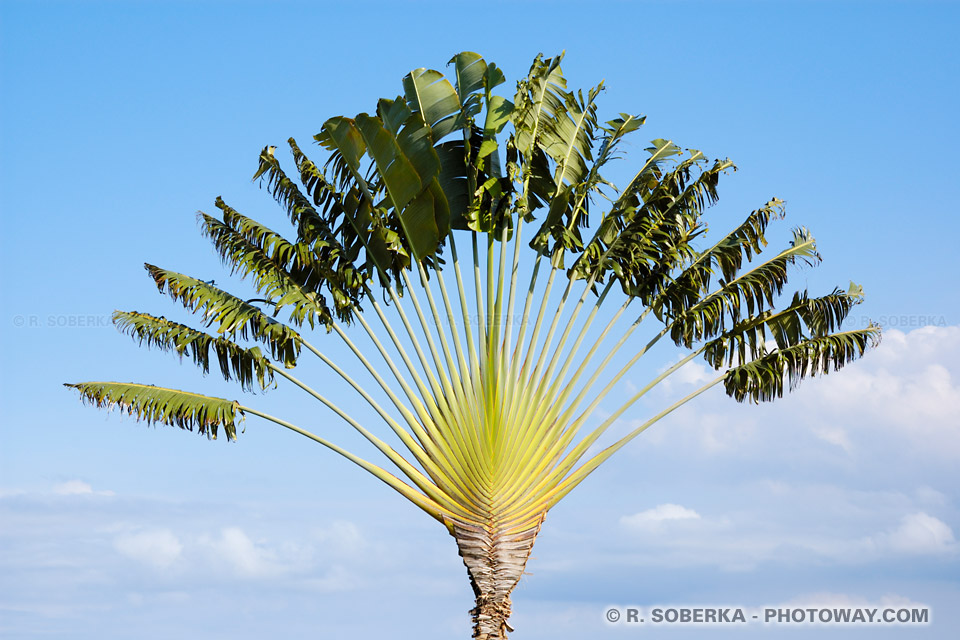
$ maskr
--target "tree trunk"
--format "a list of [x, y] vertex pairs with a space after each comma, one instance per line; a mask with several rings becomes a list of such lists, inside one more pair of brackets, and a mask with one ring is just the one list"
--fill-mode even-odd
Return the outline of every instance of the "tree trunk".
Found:
[[452, 522], [452, 533], [456, 540], [475, 594], [476, 606], [470, 611], [474, 625], [472, 638], [479, 640], [505, 640], [508, 632], [514, 629], [507, 623], [511, 612], [510, 595], [521, 577], [543, 520], [542, 515], [531, 527], [511, 532], [504, 531], [494, 523], [484, 526]]

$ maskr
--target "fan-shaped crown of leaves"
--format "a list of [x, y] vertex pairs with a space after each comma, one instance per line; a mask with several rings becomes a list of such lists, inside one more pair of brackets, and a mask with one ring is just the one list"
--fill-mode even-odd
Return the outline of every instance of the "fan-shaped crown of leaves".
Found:
[[[656, 421], [718, 383], [737, 401], [773, 401], [808, 376], [838, 370], [879, 340], [879, 327], [840, 330], [863, 291], [856, 285], [815, 296], [803, 291], [784, 296], [789, 271], [821, 262], [812, 233], [797, 227], [787, 247], [764, 259], [767, 228], [784, 217], [783, 201], [771, 198], [714, 241], [708, 240], [705, 210], [717, 201], [719, 180], [735, 166], [660, 138], [650, 142], [629, 181], [618, 189], [604, 177], [629, 137], [636, 138], [646, 118], [626, 113], [601, 122], [597, 103], [603, 85], [585, 91], [568, 90], [558, 57], [538, 57], [510, 95], [504, 93], [504, 73], [477, 54], [464, 51], [450, 60], [448, 77], [436, 70], [416, 69], [403, 78], [401, 96], [381, 99], [369, 113], [328, 118], [314, 137], [324, 161], [317, 165], [291, 137], [292, 173], [282, 167], [274, 146], [264, 147], [254, 176], [279, 203], [293, 227], [289, 238], [215, 199], [219, 215], [200, 214], [200, 226], [230, 271], [251, 282], [255, 296], [238, 297], [204, 281], [152, 265], [145, 266], [157, 288], [198, 316], [200, 329], [139, 312], [116, 312], [116, 325], [142, 344], [188, 356], [206, 372], [214, 359], [224, 377], [250, 390], [288, 381], [322, 403], [363, 436], [387, 464], [386, 468], [332, 443], [333, 434], [316, 434], [243, 403], [147, 385], [96, 382], [72, 385], [94, 405], [118, 407], [142, 419], [216, 435], [219, 426], [235, 439], [237, 418], [252, 414], [302, 433], [362, 466], [442, 523], [455, 535], [478, 596], [475, 637], [503, 637], [510, 592], [520, 575], [545, 514], [605, 460]], [[685, 364], [700, 356], [718, 375], [590, 456], [591, 448], [638, 399]], [[352, 418], [341, 406], [291, 374], [305, 350], [318, 358], [381, 417], [392, 445]], [[688, 352], [588, 430], [589, 418], [642, 356], [665, 336]], [[321, 326], [348, 347], [357, 371], [326, 356], [304, 333]], [[350, 337], [352, 324], [360, 325], [367, 347]], [[616, 311], [600, 315], [603, 303], [618, 298]], [[649, 334], [636, 345], [630, 339], [642, 328]], [[457, 243], [469, 249], [463, 260]]]

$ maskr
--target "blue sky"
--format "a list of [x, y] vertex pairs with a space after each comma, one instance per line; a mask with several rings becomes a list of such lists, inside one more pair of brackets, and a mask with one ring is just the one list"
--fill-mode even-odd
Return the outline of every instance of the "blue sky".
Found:
[[[771, 234], [782, 245], [792, 224], [810, 227], [826, 260], [818, 269], [795, 272], [790, 284], [821, 292], [855, 279], [868, 294], [850, 324], [883, 323], [882, 347], [837, 375], [809, 382], [784, 401], [752, 408], [712, 392], [653, 427], [551, 512], [514, 601], [515, 637], [731, 637], [743, 630], [606, 626], [602, 616], [608, 605], [761, 606], [812, 603], [932, 607], [934, 624], [921, 628], [749, 628], [751, 635], [949, 638], [959, 628], [960, 564], [960, 297], [956, 283], [958, 222], [955, 188], [960, 138], [955, 2], [666, 2], [364, 3], [362, 9], [341, 4], [270, 2], [7, 2], [0, 3], [0, 204], [5, 228], [0, 273], [3, 375], [0, 435], [0, 633], [4, 638], [331, 637], [466, 637], [472, 595], [452, 539], [436, 524], [350, 464], [294, 435], [251, 419], [238, 443], [212, 442], [167, 428], [152, 429], [83, 407], [61, 382], [106, 378], [162, 383], [234, 397], [235, 389], [165, 354], [144, 352], [108, 325], [114, 308], [180, 317], [142, 271], [144, 261], [229, 283], [194, 219], [218, 195], [261, 222], [280, 227], [283, 214], [251, 180], [260, 148], [295, 137], [305, 146], [328, 116], [372, 110], [378, 97], [400, 94], [402, 75], [419, 66], [442, 69], [454, 52], [474, 49], [504, 69], [510, 84], [525, 73], [534, 54], [567, 51], [563, 69], [573, 88], [605, 81], [599, 115], [643, 112], [649, 120], [613, 181], [637, 165], [646, 140], [663, 137], [736, 162], [740, 170], [721, 182], [721, 201], [707, 217], [716, 229], [727, 228], [773, 195], [787, 200], [788, 221]], [[690, 365], [615, 425], [619, 434], [705, 378], [704, 367]], [[361, 445], [319, 407], [281, 389], [260, 400], [325, 429], [351, 447]], [[681, 354], [667, 348], [653, 353], [619, 391], [623, 397]], [[327, 374], [315, 367], [302, 373], [326, 389]], [[359, 402], [345, 397], [345, 407], [374, 422]]]

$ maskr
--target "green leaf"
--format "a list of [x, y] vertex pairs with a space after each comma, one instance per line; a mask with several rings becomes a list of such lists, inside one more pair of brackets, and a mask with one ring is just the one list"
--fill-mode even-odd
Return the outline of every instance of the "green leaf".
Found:
[[535, 146], [549, 147], [555, 140], [549, 135], [551, 123], [564, 111], [567, 98], [566, 81], [559, 67], [563, 54], [544, 60], [539, 54], [535, 59], [525, 80], [519, 83], [512, 119], [516, 130], [516, 145], [522, 155], [529, 158], [532, 154]]
[[[399, 282], [399, 271], [410, 263], [408, 254], [399, 242], [395, 246], [383, 240], [390, 232], [380, 209], [373, 209], [373, 200], [365, 197], [362, 186], [351, 177], [347, 192], [340, 192], [313, 162], [309, 160], [291, 138], [290, 143], [302, 182], [315, 204], [323, 207], [324, 216], [331, 226], [335, 226], [343, 248], [338, 264], [338, 270], [343, 272], [342, 281], [349, 281], [362, 290], [375, 271], [380, 275], [382, 285], [390, 285], [389, 274], [393, 275], [394, 281]], [[359, 259], [362, 251], [367, 251], [363, 259]]]
[[510, 121], [514, 108], [514, 104], [502, 96], [490, 94], [488, 89], [486, 100], [486, 114], [483, 129], [484, 142], [481, 147], [479, 157], [483, 158], [488, 156], [497, 148], [496, 137]]
[[484, 85], [484, 80], [487, 70], [487, 64], [479, 54], [473, 52], [465, 51], [454, 56], [447, 64], [454, 64], [456, 73], [456, 91], [461, 105], [465, 105], [470, 95], [480, 90]]
[[461, 117], [461, 104], [457, 92], [439, 71], [420, 68], [409, 73], [403, 80], [406, 101], [412, 111], [419, 114], [430, 130], [434, 141], [438, 142], [450, 133], [463, 127], [463, 121]]
[[744, 222], [728, 233], [710, 248], [698, 253], [694, 258], [654, 302], [654, 312], [660, 317], [671, 317], [679, 315], [699, 302], [710, 290], [714, 275], [718, 272], [727, 282], [734, 279], [744, 263], [763, 250], [766, 245], [765, 231], [770, 221], [784, 218], [783, 201], [773, 199], [764, 206], [750, 213]]
[[117, 409], [151, 425], [158, 423], [177, 427], [189, 431], [195, 431], [212, 439], [216, 439], [219, 427], [223, 427], [229, 440], [236, 440], [236, 418], [244, 416], [237, 402], [156, 386], [131, 383], [101, 382], [84, 382], [63, 385], [78, 390], [83, 401], [103, 409]]
[[312, 249], [302, 244], [294, 245], [268, 229], [222, 205], [226, 218], [232, 224], [225, 224], [205, 214], [200, 214], [204, 234], [212, 240], [226, 266], [243, 277], [252, 276], [256, 290], [274, 306], [274, 315], [286, 306], [291, 308], [290, 320], [298, 326], [308, 323], [312, 328], [317, 322], [331, 328], [332, 317], [326, 298], [320, 291], [325, 284], [334, 294], [338, 305], [343, 311], [342, 315], [350, 316], [354, 302], [331, 278], [332, 272], [314, 261]]
[[740, 402], [748, 400], [755, 403], [775, 400], [782, 397], [787, 389], [794, 390], [805, 377], [812, 375], [824, 375], [840, 369], [846, 364], [862, 356], [867, 349], [878, 345], [881, 337], [880, 328], [872, 324], [865, 329], [852, 331], [814, 338], [785, 349], [777, 349], [755, 360], [729, 370], [724, 379], [724, 384], [727, 394]]
[[181, 302], [186, 308], [201, 315], [207, 327], [216, 326], [218, 333], [226, 337], [237, 337], [256, 340], [268, 346], [273, 358], [291, 366], [296, 363], [302, 343], [301, 337], [296, 331], [266, 315], [258, 308], [208, 283], [171, 271], [165, 270], [150, 264], [145, 264], [146, 269], [155, 282], [161, 293], [168, 293], [170, 297]]
[[[571, 271], [572, 277], [584, 278], [593, 277], [602, 283], [611, 269], [627, 295], [638, 297], [645, 304], [649, 304], [671, 285], [675, 270], [690, 262], [696, 254], [691, 242], [702, 234], [705, 228], [701, 220], [704, 208], [718, 200], [716, 189], [720, 174], [733, 166], [729, 161], [717, 161], [709, 168], [694, 172], [707, 162], [700, 152], [691, 152], [690, 156], [668, 171], [658, 170], [655, 180], [642, 188], [644, 195], [642, 199], [638, 196], [640, 180], [632, 181], [637, 190], [632, 194], [623, 193], [604, 216], [595, 233]], [[599, 181], [595, 168], [588, 179], [594, 184]], [[653, 157], [648, 165], [660, 164]], [[608, 145], [606, 153], [613, 153]], [[597, 163], [606, 160], [601, 156]]]
[[[439, 163], [428, 162], [429, 154], [416, 152], [422, 149], [423, 136], [418, 137], [412, 134], [404, 139], [404, 131], [400, 136], [411, 155], [406, 155], [401, 149], [398, 139], [388, 132], [379, 120], [361, 113], [356, 119], [357, 126], [387, 190], [415, 259], [431, 256], [436, 250], [442, 236], [449, 228], [449, 206], [436, 180], [439, 170]], [[418, 170], [425, 172], [420, 176]]]
[[331, 151], [337, 152], [351, 168], [358, 171], [360, 167], [360, 162], [366, 150], [366, 146], [362, 136], [355, 126], [353, 120], [340, 116], [336, 116], [327, 120], [323, 125], [321, 133], [314, 137], [325, 147]]
[[778, 349], [786, 349], [812, 338], [823, 337], [837, 330], [853, 308], [862, 299], [838, 288], [828, 295], [811, 299], [806, 291], [795, 293], [790, 304], [780, 311], [767, 310], [745, 319], [720, 336], [708, 342], [704, 349], [704, 358], [716, 369], [751, 360], [765, 355], [768, 334], [775, 342]]
[[390, 132], [395, 135], [399, 132], [404, 123], [408, 120], [412, 113], [411, 109], [407, 105], [402, 96], [398, 96], [396, 100], [383, 99], [379, 99], [377, 112], [378, 116], [386, 129]]
[[225, 380], [237, 380], [244, 390], [252, 390], [254, 380], [262, 391], [274, 384], [274, 376], [268, 360], [262, 356], [259, 348], [245, 349], [222, 337], [215, 337], [176, 322], [142, 313], [117, 311], [113, 315], [113, 322], [121, 332], [131, 336], [143, 345], [177, 353], [181, 358], [186, 354], [207, 374], [210, 367], [210, 352], [213, 351]]
[[[451, 228], [464, 230], [469, 229], [467, 224], [466, 215], [470, 202], [469, 182], [467, 175], [465, 147], [463, 140], [449, 140], [436, 146], [440, 168], [437, 180], [448, 202]], [[472, 141], [475, 142], [480, 138], [475, 135]]]
[[774, 306], [774, 297], [781, 294], [787, 281], [788, 267], [798, 262], [813, 266], [821, 260], [813, 237], [804, 227], [794, 230], [794, 237], [790, 247], [769, 260], [727, 282], [721, 279], [719, 289], [699, 299], [695, 304], [679, 313], [677, 317], [672, 319], [671, 338], [679, 345], [690, 347], [696, 341], [714, 336], [723, 331], [728, 322], [735, 324], [743, 318], [748, 317]]

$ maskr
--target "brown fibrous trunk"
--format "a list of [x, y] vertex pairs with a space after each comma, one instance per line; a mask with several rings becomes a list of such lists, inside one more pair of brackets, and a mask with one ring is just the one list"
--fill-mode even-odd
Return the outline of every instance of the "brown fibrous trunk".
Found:
[[470, 612], [474, 626], [472, 638], [476, 640], [504, 640], [512, 629], [508, 622], [511, 611], [510, 595], [523, 574], [542, 523], [542, 517], [529, 528], [507, 532], [493, 523], [484, 526], [455, 522], [451, 523], [452, 534], [456, 539], [460, 554], [466, 567], [475, 596], [476, 605]]

